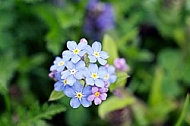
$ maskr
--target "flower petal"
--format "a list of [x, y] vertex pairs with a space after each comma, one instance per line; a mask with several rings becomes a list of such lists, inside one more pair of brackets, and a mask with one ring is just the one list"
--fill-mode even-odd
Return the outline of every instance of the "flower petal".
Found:
[[68, 61], [72, 56], [74, 54], [70, 51], [67, 50], [62, 52], [62, 56], [64, 60], [64, 61]]
[[98, 87], [92, 87], [92, 93], [95, 94], [93, 93], [98, 92], [99, 88], [98, 90]]
[[100, 52], [100, 57], [104, 58], [102, 59], [107, 59], [109, 56], [107, 52], [103, 51]]
[[100, 52], [102, 47], [100, 42], [97, 42], [97, 41], [92, 44], [92, 49], [97, 52]]
[[93, 50], [92, 49], [88, 44], [85, 49], [89, 55], [92, 55], [93, 54]]
[[100, 98], [96, 97], [94, 100], [94, 104], [96, 105], [101, 104], [102, 100]]
[[70, 71], [68, 70], [64, 70], [66, 71], [61, 72], [61, 79], [65, 79], [70, 75]]
[[73, 69], [75, 65], [73, 64], [75, 63], [73, 63], [69, 61], [69, 62], [66, 63], [67, 70], [68, 69], [70, 70]]
[[80, 81], [76, 81], [72, 87], [75, 91], [80, 92], [82, 92], [83, 87], [81, 83], [78, 82]]
[[78, 70], [86, 68], [85, 67], [85, 62], [83, 61], [79, 61], [76, 65], [76, 69]]
[[57, 81], [54, 85], [54, 90], [57, 91], [63, 91], [64, 87], [64, 85], [61, 81]]
[[87, 100], [89, 101], [93, 101], [95, 99], [95, 95], [91, 95], [89, 96], [88, 96]]
[[71, 59], [71, 62], [76, 63], [81, 59], [78, 55], [74, 55]]
[[85, 68], [84, 71], [84, 76], [86, 77], [90, 77], [91, 75], [91, 74], [88, 68]]
[[78, 108], [80, 105], [81, 104], [78, 98], [73, 97], [70, 101], [70, 104], [72, 108]]
[[88, 68], [89, 68], [90, 72], [95, 73], [99, 72], [98, 71], [98, 67], [97, 64], [90, 64]]
[[68, 85], [72, 86], [76, 81], [76, 80], [72, 75], [68, 77], [67, 80]]
[[95, 81], [95, 85], [99, 87], [104, 87], [104, 82], [100, 79], [96, 79]]
[[117, 77], [116, 75], [111, 75], [109, 81], [110, 83], [114, 83], [116, 81]]
[[104, 65], [108, 62], [107, 61], [101, 58], [98, 58], [98, 62], [102, 65]]
[[77, 45], [75, 41], [68, 41], [67, 44], [67, 48], [72, 51], [73, 50], [77, 47]]
[[87, 45], [87, 43], [79, 43], [78, 46], [79, 51], [80, 50], [85, 49], [85, 48]]
[[84, 76], [83, 71], [79, 71], [77, 72], [76, 72], [74, 76], [75, 78], [80, 80], [80, 79], [84, 78]]
[[99, 89], [100, 93], [104, 93], [108, 91], [108, 88], [103, 87]]
[[82, 50], [81, 50], [78, 55], [82, 57], [83, 56], [85, 55], [86, 51]]
[[88, 101], [87, 98], [83, 98], [81, 99], [81, 103], [84, 107], [88, 107], [92, 105], [92, 102]]
[[96, 57], [89, 55], [88, 57], [91, 63], [93, 63], [97, 61]]
[[89, 85], [94, 85], [94, 81], [93, 78], [86, 78], [86, 84]]
[[71, 86], [65, 86], [64, 90], [64, 94], [69, 97], [74, 97], [75, 96], [75, 92]]
[[92, 93], [91, 90], [92, 87], [91, 86], [87, 86], [83, 88], [83, 93], [85, 96], [86, 98], [88, 94], [89, 95]]
[[103, 94], [100, 94], [99, 98], [102, 100], [106, 100], [107, 96], [107, 94], [105, 93], [101, 93]]
[[106, 76], [107, 72], [105, 69], [100, 70], [98, 71], [98, 75], [100, 78], [104, 78]]
[[58, 66], [57, 65], [53, 65], [50, 67], [50, 71], [52, 71], [56, 70]]

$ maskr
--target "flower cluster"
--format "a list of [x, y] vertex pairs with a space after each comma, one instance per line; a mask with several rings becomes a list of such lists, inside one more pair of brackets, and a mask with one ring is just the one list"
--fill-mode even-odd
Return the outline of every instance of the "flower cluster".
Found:
[[101, 102], [107, 98], [108, 86], [109, 88], [110, 84], [115, 82], [117, 78], [115, 74], [115, 67], [112, 66], [107, 64], [107, 60], [108, 56], [107, 52], [103, 51], [102, 50], [102, 46], [100, 42], [95, 41], [92, 45], [93, 46], [88, 45], [87, 39], [82, 38], [78, 44], [74, 41], [69, 41], [67, 42], [67, 46], [68, 50], [63, 51], [62, 56], [63, 57], [56, 57], [55, 60], [50, 68], [51, 73], [48, 75], [56, 81], [54, 85], [54, 90], [57, 91], [63, 91], [65, 95], [71, 98], [70, 103], [71, 107], [76, 108], [80, 106], [81, 104], [85, 107], [88, 107], [92, 105], [92, 101], [96, 105], [101, 104]]

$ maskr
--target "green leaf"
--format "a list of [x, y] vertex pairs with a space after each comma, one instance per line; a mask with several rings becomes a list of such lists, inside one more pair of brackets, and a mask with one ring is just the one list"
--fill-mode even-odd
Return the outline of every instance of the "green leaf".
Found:
[[182, 126], [182, 123], [186, 115], [186, 113], [188, 108], [189, 100], [189, 94], [187, 94], [184, 105], [182, 112], [178, 120], [177, 119], [177, 124], [176, 122], [175, 126]]
[[155, 76], [154, 81], [152, 85], [152, 87], [149, 97], [149, 103], [151, 106], [155, 106], [162, 102], [163, 101], [162, 88], [161, 89], [162, 85], [163, 75], [163, 70], [161, 68], [157, 68], [155, 72]]
[[63, 97], [64, 95], [65, 94], [61, 91], [62, 92], [58, 92], [54, 90], [51, 92], [51, 93], [48, 101], [52, 101], [57, 100]]
[[4, 93], [2, 94], [6, 93], [7, 89], [7, 87], [8, 83], [13, 76], [14, 73], [18, 65], [18, 63], [16, 59], [15, 60], [13, 52], [10, 52], [6, 53], [6, 55], [1, 55], [0, 60], [0, 93]]
[[116, 42], [107, 34], [106, 34], [103, 39], [103, 50], [107, 52], [109, 56], [108, 61], [109, 64], [113, 64], [115, 58], [118, 58], [118, 51]]
[[98, 111], [99, 116], [103, 119], [105, 118], [106, 114], [107, 114], [112, 111], [124, 108], [125, 107], [128, 105], [130, 105], [135, 102], [135, 99], [132, 97], [119, 98], [115, 96], [113, 96], [111, 97], [105, 101], [99, 106]]
[[118, 72], [116, 73], [117, 79], [118, 80], [114, 83], [110, 85], [110, 91], [112, 91], [116, 88], [125, 86], [125, 85], [127, 81], [127, 77], [129, 77], [127, 73], [125, 72]]
[[[19, 106], [17, 109], [19, 118], [20, 119], [18, 123], [18, 126], [35, 126], [33, 125], [40, 126], [38, 125], [42, 126], [39, 124], [45, 124], [44, 119], [50, 119], [55, 115], [66, 110], [66, 108], [61, 104], [51, 104], [49, 105], [46, 103], [41, 106], [40, 106], [38, 102], [34, 102], [30, 107], [29, 109], [24, 108], [23, 106]], [[27, 114], [26, 112], [27, 110]]]

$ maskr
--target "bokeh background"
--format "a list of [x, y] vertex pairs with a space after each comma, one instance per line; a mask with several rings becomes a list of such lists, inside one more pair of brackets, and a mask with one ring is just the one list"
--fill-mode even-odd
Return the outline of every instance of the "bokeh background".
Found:
[[[190, 106], [188, 94], [190, 90], [190, 0], [90, 0], [0, 0], [0, 126], [111, 126], [170, 126], [177, 125], [186, 126], [190, 125]], [[55, 56], [60, 56], [65, 47], [65, 43], [69, 40], [73, 40], [77, 42], [82, 38], [86, 38], [89, 42], [98, 41], [102, 42], [105, 34], [109, 35], [116, 44], [118, 49], [119, 57], [125, 58], [127, 63], [130, 68], [128, 72], [130, 76], [127, 80], [126, 84], [115, 93], [110, 92], [110, 95], [123, 95], [127, 98], [135, 98], [136, 102], [124, 105], [111, 112], [105, 114], [103, 119], [99, 114], [99, 110], [98, 106], [93, 106], [89, 108], [84, 108], [72, 109], [69, 105], [69, 99], [64, 97], [56, 101], [48, 101], [50, 95], [54, 86], [54, 81], [48, 77], [50, 67], [53, 63]], [[117, 106], [117, 100], [116, 102], [109, 106]]]

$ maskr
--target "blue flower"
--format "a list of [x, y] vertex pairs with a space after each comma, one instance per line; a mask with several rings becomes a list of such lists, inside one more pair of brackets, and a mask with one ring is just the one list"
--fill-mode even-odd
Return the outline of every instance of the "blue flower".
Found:
[[78, 108], [80, 105], [81, 103], [84, 107], [88, 107], [93, 103], [89, 101], [88, 102], [87, 98], [91, 93], [91, 86], [89, 86], [83, 87], [82, 84], [81, 84], [77, 81], [76, 81], [73, 86], [66, 86], [64, 91], [65, 95], [72, 98], [70, 101], [70, 103], [71, 107], [76, 108]]
[[101, 36], [102, 38], [103, 33], [104, 33], [109, 30], [113, 28], [114, 28], [115, 23], [114, 16], [114, 11], [112, 5], [108, 3], [104, 3], [99, 1], [100, 0], [89, 0], [87, 7], [87, 13], [85, 18], [84, 29], [83, 27], [85, 34], [86, 34], [95, 39], [100, 39]]
[[102, 51], [101, 52], [102, 46], [100, 42], [95, 42], [91, 45], [93, 46], [91, 47], [88, 45], [86, 49], [88, 54], [88, 57], [91, 63], [95, 63], [98, 59], [98, 62], [102, 65], [104, 65], [108, 62], [104, 59], [107, 59], [109, 57], [107, 53], [108, 52]]
[[107, 71], [107, 73], [104, 77], [104, 81], [108, 82], [107, 83], [106, 87], [109, 87], [110, 83], [114, 83], [116, 81], [117, 77], [115, 74], [115, 67], [107, 65], [106, 66], [102, 66], [98, 69]]
[[84, 74], [86, 78], [86, 84], [89, 85], [93, 85], [91, 86], [95, 85], [99, 87], [104, 87], [104, 85], [103, 76], [104, 78], [107, 72], [104, 68], [103, 70], [97, 68], [99, 67], [95, 64], [90, 64], [87, 70], [87, 67], [85, 70], [85, 74]]
[[68, 82], [68, 84], [72, 86], [76, 81], [77, 79], [81, 80], [79, 79], [83, 79], [84, 75], [83, 72], [85, 68], [85, 64], [84, 61], [80, 61], [75, 64], [69, 61], [68, 61], [66, 65], [67, 69], [68, 70], [63, 71], [61, 74], [62, 76], [61, 77], [62, 79], [66, 79]]
[[50, 71], [55, 71], [60, 72], [64, 70], [65, 66], [65, 65], [68, 60], [63, 58], [57, 57], [56, 57], [53, 63], [55, 64], [50, 67]]
[[87, 43], [82, 43], [82, 42], [77, 45], [78, 44], [74, 41], [68, 41], [67, 44], [67, 48], [70, 50], [63, 51], [62, 55], [64, 59], [65, 59], [69, 60], [70, 58], [73, 63], [77, 63], [81, 58], [86, 53], [85, 48], [87, 45]]
[[57, 72], [56, 74], [55, 72], [55, 77], [57, 81], [56, 82], [54, 85], [54, 90], [57, 91], [64, 91], [65, 87], [71, 83], [69, 80], [65, 79], [61, 79], [61, 72]]

